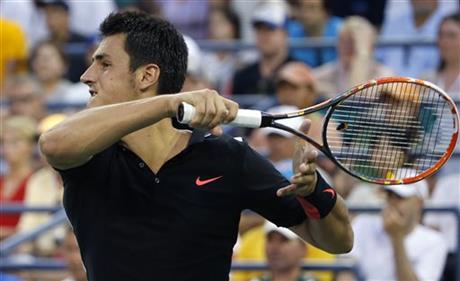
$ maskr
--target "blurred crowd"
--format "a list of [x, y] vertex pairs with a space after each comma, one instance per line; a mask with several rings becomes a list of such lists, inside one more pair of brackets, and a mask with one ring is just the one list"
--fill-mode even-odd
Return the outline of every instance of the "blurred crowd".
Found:
[[[26, 1], [0, 1], [0, 45], [1, 132], [0, 203], [19, 203], [31, 206], [57, 206], [62, 200], [62, 182], [54, 169], [45, 163], [39, 154], [37, 146], [38, 136], [74, 112], [82, 109], [90, 96], [87, 86], [78, 80], [92, 60], [92, 53], [97, 48], [99, 23], [111, 12], [119, 10], [142, 10], [169, 20], [184, 34], [189, 52], [187, 75], [183, 91], [205, 88], [217, 89], [220, 94], [242, 102], [240, 106], [251, 107], [274, 113], [287, 112], [313, 105], [368, 80], [386, 76], [407, 76], [431, 81], [443, 89], [456, 101], [460, 101], [460, 0], [379, 0], [375, 1], [353, 0], [348, 1], [332, 0], [172, 0], [168, 1], [132, 0], [79, 1], [75, 0], [30, 0]], [[355, 248], [349, 255], [337, 257], [305, 244], [287, 229], [278, 228], [251, 211], [244, 212], [241, 217], [239, 238], [234, 250], [234, 262], [267, 261], [270, 271], [232, 272], [231, 280], [353, 280], [353, 275], [300, 270], [300, 263], [321, 261], [330, 263], [350, 258], [357, 262], [367, 280], [454, 280], [458, 236], [455, 216], [451, 214], [422, 212], [424, 206], [460, 207], [460, 144], [456, 154], [438, 174], [416, 184], [410, 189], [396, 187], [380, 188], [357, 181], [341, 171], [327, 158], [318, 156], [318, 168], [351, 206], [383, 207], [383, 212], [376, 215], [359, 214], [354, 218]], [[17, 257], [46, 257], [69, 262], [69, 272], [0, 272], [0, 280], [86, 280], [76, 241], [69, 226], [60, 226], [19, 247], [13, 254]], [[292, 161], [295, 139], [288, 133], [274, 129], [242, 131], [228, 128], [229, 133], [244, 136], [254, 149], [268, 158], [279, 171], [289, 179], [293, 174]], [[8, 239], [15, 235], [27, 233], [50, 219], [51, 214], [27, 212], [22, 214], [0, 214], [0, 240]], [[321, 143], [322, 112], [308, 116], [312, 121], [310, 136]], [[305, 40], [335, 42], [335, 47], [315, 47], [291, 48], [290, 43]], [[255, 48], [203, 48], [217, 42], [225, 47], [234, 44], [254, 44]], [[376, 46], [377, 40], [395, 40], [401, 43], [382, 47]], [[301, 119], [288, 119], [289, 126], [298, 127], [302, 123]], [[436, 44], [423, 44], [434, 39]], [[403, 42], [415, 42], [406, 47]]]

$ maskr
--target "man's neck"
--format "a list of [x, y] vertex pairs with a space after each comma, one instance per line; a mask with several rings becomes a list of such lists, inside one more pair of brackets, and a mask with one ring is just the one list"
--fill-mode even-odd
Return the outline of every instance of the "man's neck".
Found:
[[183, 132], [175, 129], [172, 125], [170, 119], [163, 119], [163, 120], [155, 124], [132, 133], [122, 138], [122, 140], [127, 147], [141, 158], [150, 167], [153, 172], [157, 173], [166, 162], [185, 149], [191, 136], [191, 132]]
[[260, 71], [262, 75], [262, 77], [270, 77], [287, 58], [288, 56], [288, 51], [286, 48], [282, 48], [279, 52], [269, 55], [265, 55], [261, 57], [260, 66]]
[[272, 281], [297, 281], [299, 277], [301, 272], [299, 267], [298, 267], [291, 268], [293, 269], [282, 271], [272, 271], [271, 276], [272, 274]]

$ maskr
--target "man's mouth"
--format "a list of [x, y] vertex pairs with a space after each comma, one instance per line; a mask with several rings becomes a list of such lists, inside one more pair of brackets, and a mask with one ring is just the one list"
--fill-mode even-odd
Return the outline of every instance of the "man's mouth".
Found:
[[92, 98], [93, 97], [97, 95], [97, 92], [93, 90], [89, 90], [89, 92]]

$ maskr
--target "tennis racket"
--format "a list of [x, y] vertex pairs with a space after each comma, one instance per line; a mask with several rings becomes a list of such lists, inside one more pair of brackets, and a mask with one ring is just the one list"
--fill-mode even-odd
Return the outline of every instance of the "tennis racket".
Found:
[[[313, 106], [293, 112], [281, 114], [271, 114], [255, 110], [240, 109], [235, 120], [230, 125], [253, 128], [272, 127], [287, 131], [309, 142], [348, 174], [365, 181], [382, 185], [405, 184], [416, 182], [438, 171], [453, 153], [458, 138], [459, 124], [458, 111], [453, 101], [445, 92], [435, 85], [426, 81], [401, 77], [389, 77], [370, 81], [353, 88], [333, 98]], [[278, 120], [303, 116], [325, 108], [329, 108], [323, 120], [322, 135], [322, 145], [295, 128], [280, 124]], [[177, 119], [186, 124], [192, 120], [194, 113], [194, 107], [183, 102], [179, 107]]]

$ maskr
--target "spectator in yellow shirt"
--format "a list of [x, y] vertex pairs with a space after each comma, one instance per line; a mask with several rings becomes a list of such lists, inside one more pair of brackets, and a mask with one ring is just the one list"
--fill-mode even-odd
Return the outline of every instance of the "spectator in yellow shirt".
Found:
[[[4, 83], [8, 76], [13, 74], [24, 73], [27, 69], [27, 50], [26, 39], [23, 31], [19, 25], [11, 21], [0, 18], [0, 28], [1, 32], [0, 39], [0, 89], [3, 89]], [[0, 99], [4, 99], [3, 95]]]

